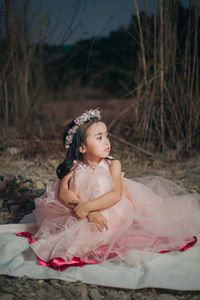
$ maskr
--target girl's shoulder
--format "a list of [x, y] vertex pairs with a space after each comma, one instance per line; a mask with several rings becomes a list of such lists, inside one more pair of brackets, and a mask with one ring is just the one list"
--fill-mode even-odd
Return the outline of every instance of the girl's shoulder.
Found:
[[116, 165], [121, 166], [121, 162], [120, 161], [116, 159], [111, 159], [113, 160], [108, 160], [110, 165]]
[[118, 160], [110, 156], [108, 156], [108, 158], [106, 160], [110, 167], [111, 166], [117, 166], [121, 167], [121, 162]]
[[122, 172], [122, 168], [121, 163], [118, 159], [115, 159], [111, 157], [112, 158], [108, 160], [109, 168], [111, 173], [114, 174], [112, 173], [117, 174], [121, 174], [122, 177], [124, 177], [124, 172]]

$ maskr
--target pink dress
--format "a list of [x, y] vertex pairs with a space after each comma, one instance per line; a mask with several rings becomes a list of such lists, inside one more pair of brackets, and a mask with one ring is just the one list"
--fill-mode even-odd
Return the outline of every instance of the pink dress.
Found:
[[[100, 231], [94, 223], [89, 223], [87, 217], [81, 220], [77, 220], [70, 210], [58, 201], [57, 196], [57, 191], [61, 180], [56, 181], [53, 185], [48, 187], [45, 193], [40, 197], [35, 200], [36, 206], [35, 213], [39, 227], [39, 229], [33, 238], [37, 241], [30, 245], [38, 257], [44, 261], [48, 261], [54, 258], [60, 257], [65, 260], [67, 255], [70, 255], [84, 259], [94, 258], [97, 261], [102, 261], [108, 258], [115, 260], [123, 257], [128, 250], [134, 249], [154, 252], [179, 250], [183, 245], [191, 241], [196, 234], [200, 232], [200, 195], [188, 194], [185, 190], [169, 181], [158, 177], [145, 177], [142, 184], [139, 181], [122, 178], [123, 186], [123, 191], [121, 200], [116, 204], [109, 208], [100, 212], [107, 218], [109, 230]], [[74, 191], [81, 200], [86, 201], [92, 200], [111, 190], [112, 186], [112, 180], [109, 168], [109, 160], [103, 158], [94, 171], [87, 165], [80, 163], [75, 170], [75, 174], [70, 181], [70, 189]]]

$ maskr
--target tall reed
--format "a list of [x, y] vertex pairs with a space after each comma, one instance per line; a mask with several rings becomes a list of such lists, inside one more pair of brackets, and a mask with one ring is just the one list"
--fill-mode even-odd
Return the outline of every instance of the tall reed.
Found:
[[[45, 64], [52, 52], [50, 54], [46, 51], [44, 56], [45, 43], [49, 41], [53, 44], [57, 45], [66, 43], [69, 38], [80, 25], [80, 21], [74, 22], [79, 12], [80, 6], [80, 0], [74, 0], [70, 3], [63, 1], [52, 14], [47, 15], [43, 8], [44, 3], [41, 1], [38, 11], [32, 10], [31, 4], [31, 0], [3, 0], [0, 4], [0, 99], [0, 120], [4, 122], [5, 127], [12, 125], [16, 126], [21, 125], [31, 125], [31, 120], [34, 116], [34, 112], [38, 105], [41, 99], [45, 97], [45, 92], [47, 92], [47, 87], [48, 75], [45, 71]], [[64, 23], [63, 30], [57, 31], [57, 28], [62, 21]]]
[[[197, 0], [193, 4], [191, 0], [189, 10], [183, 8], [178, 0], [172, 1], [154, 0], [154, 15], [149, 17], [150, 22], [143, 22], [145, 18], [141, 19], [138, 7], [137, 0], [132, 3], [135, 5], [138, 24], [138, 38], [140, 45], [137, 56], [142, 57], [143, 62], [143, 70], [140, 65], [136, 70], [139, 74], [138, 86], [143, 85], [142, 94], [133, 106], [131, 118], [126, 120], [121, 124], [122, 128], [126, 128], [126, 134], [129, 140], [134, 143], [136, 142], [146, 148], [159, 151], [169, 148], [178, 150], [179, 155], [191, 155], [193, 149], [200, 149], [200, 103], [199, 84], [200, 80], [199, 67], [200, 51], [199, 47], [200, 41], [200, 22], [199, 5]], [[180, 19], [179, 14], [183, 14], [182, 19], [184, 18], [185, 22], [182, 29], [178, 23]], [[144, 32], [153, 35], [150, 39], [143, 37]], [[153, 29], [150, 27], [153, 22]]]

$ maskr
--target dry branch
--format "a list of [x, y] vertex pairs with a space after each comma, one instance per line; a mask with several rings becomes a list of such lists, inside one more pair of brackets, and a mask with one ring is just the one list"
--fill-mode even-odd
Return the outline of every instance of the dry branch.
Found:
[[130, 147], [137, 151], [147, 155], [153, 157], [156, 155], [144, 149], [133, 144], [129, 142], [128, 142], [122, 138], [121, 137], [117, 137], [117, 136], [111, 133], [109, 133], [110, 136], [121, 143]]

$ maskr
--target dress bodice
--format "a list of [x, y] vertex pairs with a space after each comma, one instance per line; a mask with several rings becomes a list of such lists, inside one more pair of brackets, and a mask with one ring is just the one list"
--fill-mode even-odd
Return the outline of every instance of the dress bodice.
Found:
[[70, 189], [71, 189], [79, 196], [81, 200], [85, 201], [89, 201], [100, 196], [104, 193], [108, 192], [112, 188], [113, 184], [112, 179], [109, 168], [109, 161], [103, 158], [93, 171], [87, 164], [81, 163], [79, 163], [75, 169], [74, 174], [70, 181]]

